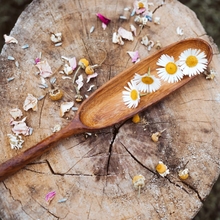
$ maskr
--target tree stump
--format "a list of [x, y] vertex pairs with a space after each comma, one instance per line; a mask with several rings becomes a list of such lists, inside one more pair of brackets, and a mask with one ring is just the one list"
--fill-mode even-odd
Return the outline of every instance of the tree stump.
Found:
[[[102, 219], [114, 220], [137, 219], [192, 219], [200, 209], [204, 201], [218, 177], [220, 170], [219, 161], [220, 157], [218, 144], [220, 124], [219, 120], [220, 92], [219, 84], [220, 78], [218, 73], [214, 79], [209, 81], [201, 74], [173, 94], [141, 113], [141, 123], [135, 124], [129, 120], [121, 124], [89, 135], [83, 134], [71, 137], [63, 141], [56, 147], [4, 181], [0, 183], [0, 218], [4, 220], [29, 219], [51, 220], [56, 219], [72, 220], [83, 219], [97, 220]], [[161, 17], [161, 24], [157, 25], [148, 21], [149, 27], [145, 27], [140, 34], [140, 28], [136, 25], [139, 35], [131, 42], [126, 41], [124, 46], [117, 45], [112, 43], [112, 35], [120, 26], [130, 31], [130, 24], [135, 25], [134, 17], [130, 17], [131, 11], [125, 11], [124, 7], [133, 7], [133, 0], [104, 1], [99, 0], [81, 1], [44, 0], [40, 1], [34, 0], [20, 16], [10, 35], [14, 37], [19, 41], [18, 45], [10, 44], [4, 45], [0, 59], [1, 66], [0, 91], [1, 116], [0, 125], [1, 144], [0, 159], [1, 163], [32, 146], [52, 134], [52, 129], [57, 123], [64, 127], [76, 114], [72, 110], [62, 119], [58, 113], [61, 102], [74, 101], [75, 92], [71, 79], [62, 79], [62, 75], [58, 73], [54, 75], [57, 79], [56, 84], [65, 92], [62, 100], [54, 102], [47, 97], [38, 102], [38, 112], [30, 110], [22, 114], [27, 117], [27, 125], [34, 129], [33, 134], [22, 138], [26, 141], [21, 150], [11, 150], [8, 140], [7, 134], [12, 134], [10, 122], [9, 110], [15, 108], [23, 109], [23, 103], [29, 92], [36, 97], [44, 96], [49, 89], [44, 90], [38, 87], [41, 78], [33, 74], [38, 71], [31, 61], [37, 57], [42, 51], [42, 60], [46, 59], [54, 72], [62, 63], [61, 56], [81, 58], [87, 58], [92, 65], [98, 63], [103, 59], [104, 53], [98, 48], [106, 48], [108, 55], [107, 59], [101, 67], [97, 69], [98, 77], [92, 80], [82, 88], [81, 94], [89, 95], [93, 92], [86, 92], [90, 85], [95, 84], [95, 90], [127, 67], [133, 65], [126, 51], [133, 51], [138, 50], [141, 59], [156, 51], [155, 47], [149, 52], [145, 46], [141, 44], [141, 37], [148, 34], [149, 39], [158, 40], [165, 46], [185, 38], [198, 37], [207, 41], [213, 46], [214, 56], [209, 68], [214, 68], [216, 72], [220, 71], [220, 57], [217, 47], [206, 33], [196, 16], [191, 10], [177, 1], [168, 0], [164, 2], [153, 0], [154, 6], [150, 6], [156, 16]], [[141, 173], [146, 179], [146, 185], [141, 191], [140, 199], [137, 199], [138, 192], [133, 187], [132, 178]], [[166, 178], [160, 177], [156, 172], [156, 165], [162, 160], [168, 167], [171, 173]], [[50, 32], [56, 33], [61, 32], [64, 38], [62, 46], [56, 48], [50, 39]], [[185, 180], [178, 179], [178, 172], [188, 162], [187, 167], [190, 172], [189, 178]], [[102, 28], [101, 21], [97, 18], [96, 13], [102, 14], [111, 20], [104, 32]], [[45, 202], [45, 195], [51, 191], [56, 191], [56, 196], [48, 206]], [[152, 133], [166, 129], [163, 133], [158, 142], [152, 142], [151, 137]], [[176, 27], [182, 27], [185, 33], [181, 36], [176, 34]], [[13, 56], [20, 66], [16, 67], [15, 62], [7, 60], [7, 56]], [[29, 48], [24, 50], [20, 47], [29, 43]], [[79, 75], [83, 73], [84, 83], [87, 77], [82, 69]], [[6, 80], [11, 77], [16, 77], [11, 83]], [[67, 198], [67, 202], [57, 203], [63, 198]], [[127, 20], [119, 19], [119, 16], [127, 16]], [[91, 26], [95, 27], [94, 33], [90, 33]]]

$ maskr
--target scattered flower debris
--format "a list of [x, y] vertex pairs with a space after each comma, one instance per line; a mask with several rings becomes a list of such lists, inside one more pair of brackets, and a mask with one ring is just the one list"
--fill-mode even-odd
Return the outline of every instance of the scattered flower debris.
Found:
[[34, 129], [29, 127], [29, 135], [32, 135], [33, 131], [33, 130]]
[[61, 104], [60, 109], [60, 113], [61, 117], [63, 117], [65, 113], [66, 112], [67, 112], [73, 107], [74, 103], [75, 102], [65, 102]]
[[159, 161], [159, 163], [156, 168], [157, 172], [163, 177], [164, 177], [169, 174], [169, 169], [166, 168], [168, 167], [164, 164], [162, 163], [164, 162]]
[[94, 30], [95, 29], [93, 25], [90, 30], [90, 32], [91, 34]]
[[155, 25], [156, 24], [160, 24], [160, 17], [155, 17], [154, 20]]
[[107, 27], [107, 25], [106, 24], [102, 22], [102, 27], [104, 31]]
[[88, 75], [87, 77], [87, 81], [86, 82], [88, 83], [92, 77], [93, 78], [94, 78], [98, 76], [98, 74], [96, 73], [91, 74], [93, 75]]
[[86, 69], [87, 66], [89, 66], [89, 61], [85, 59], [81, 59], [78, 64], [79, 66], [74, 75], [73, 79], [73, 83], [75, 83], [75, 81], [77, 74], [80, 69], [80, 68], [85, 69]]
[[29, 46], [27, 43], [26, 45], [22, 46], [22, 49], [26, 49], [30, 47]]
[[81, 102], [83, 100], [83, 96], [81, 96], [80, 92], [77, 86], [75, 85], [74, 85], [77, 95], [76, 93], [75, 98], [77, 102]]
[[72, 58], [70, 58], [69, 61], [70, 66], [74, 71], [76, 69], [77, 65], [76, 58], [74, 57]]
[[113, 35], [112, 42], [114, 43], [118, 43], [120, 45], [124, 45], [124, 43], [121, 36], [118, 34], [116, 33], [118, 32], [114, 32]]
[[59, 43], [55, 44], [55, 47], [58, 47], [62, 45], [62, 43]]
[[136, 9], [134, 8], [131, 14], [131, 18], [132, 17], [135, 15]]
[[121, 27], [118, 29], [118, 34], [123, 38], [128, 40], [133, 41], [134, 38], [133, 37], [132, 32], [128, 31]]
[[36, 58], [35, 63], [36, 64], [40, 62], [40, 59], [38, 58]]
[[47, 88], [43, 85], [38, 85], [39, 88], [43, 89]]
[[82, 88], [83, 84], [83, 76], [81, 73], [80, 77], [79, 75], [77, 80], [76, 81], [77, 86], [78, 84], [78, 90], [80, 90]]
[[52, 191], [54, 192], [49, 192], [46, 196], [45, 200], [48, 205], [50, 204], [50, 203], [53, 199], [56, 193], [56, 191]]
[[49, 96], [51, 100], [56, 101], [61, 99], [63, 95], [63, 93], [60, 89], [56, 88], [54, 89], [49, 92]]
[[213, 80], [216, 74], [216, 71], [213, 69], [211, 69], [210, 72], [209, 72], [205, 70], [204, 73], [206, 75], [206, 79]]
[[65, 63], [64, 68], [63, 70], [66, 75], [69, 75], [73, 73], [73, 71], [72, 67], [70, 67], [67, 63], [66, 65]]
[[123, 16], [121, 16], [118, 18], [125, 20], [127, 20], [127, 17]]
[[92, 89], [95, 85], [90, 85], [89, 89], [86, 91], [91, 91]]
[[187, 179], [189, 175], [188, 176], [189, 170], [187, 168], [183, 170], [180, 170], [178, 176], [179, 174], [179, 177], [183, 180]]
[[146, 45], [144, 46], [148, 46], [149, 42], [147, 35], [146, 34], [143, 38], [142, 36], [141, 44]]
[[136, 60], [138, 61], [135, 62], [135, 64], [139, 62], [140, 60], [140, 58]]
[[148, 18], [144, 17], [136, 16], [136, 19], [135, 17], [134, 22], [142, 26], [142, 27], [146, 25], [148, 21]]
[[21, 110], [17, 108], [10, 110], [9, 112], [12, 117], [16, 120], [17, 118], [21, 118], [23, 115]]
[[98, 16], [103, 23], [107, 25], [111, 20], [98, 13], [96, 15]]
[[77, 111], [78, 109], [78, 107], [72, 107], [72, 109], [73, 111]]
[[10, 56], [9, 55], [7, 59], [10, 60], [14, 61], [16, 59], [14, 57]]
[[146, 10], [145, 6], [146, 7], [148, 8], [147, 1], [138, 1], [136, 0], [134, 3], [134, 7], [136, 14], [140, 14], [142, 13]]
[[6, 44], [13, 43], [18, 44], [18, 42], [14, 37], [8, 36], [5, 34], [4, 36], [5, 42]]
[[133, 181], [133, 184], [136, 190], [139, 190], [138, 197], [139, 199], [140, 193], [141, 187], [142, 189], [145, 185], [145, 180], [144, 176], [140, 175], [138, 175], [134, 177], [132, 183]]
[[53, 84], [56, 82], [56, 78], [54, 77], [53, 76], [50, 80], [50, 83]]
[[138, 114], [137, 114], [133, 116], [132, 120], [135, 124], [136, 123], [140, 122], [140, 118]]
[[9, 134], [7, 135], [9, 138], [9, 142], [11, 146], [11, 149], [17, 149], [15, 150], [23, 148], [22, 147], [23, 142], [24, 144], [24, 140], [22, 140], [22, 137], [18, 135], [14, 136], [16, 135]]
[[45, 96], [46, 95], [43, 95], [39, 97], [38, 100], [38, 101], [42, 100]]
[[127, 51], [127, 52], [132, 59], [132, 62], [136, 62], [139, 57], [138, 51], [133, 52], [131, 51]]
[[53, 133], [57, 132], [61, 130], [61, 125], [57, 124], [56, 124], [53, 129], [52, 128]]
[[154, 45], [154, 43], [151, 39], [148, 44], [148, 51], [152, 51], [151, 50]]
[[19, 68], [19, 64], [18, 61], [15, 61], [15, 64], [17, 68]]
[[59, 200], [58, 203], [62, 203], [67, 201], [68, 200], [64, 198], [64, 199]]
[[159, 40], [157, 42], [156, 40], [155, 48], [158, 50], [162, 48], [162, 46]]
[[71, 79], [71, 77], [66, 76], [62, 76], [62, 79]]
[[153, 133], [151, 137], [154, 142], [157, 142], [162, 133], [167, 129], [165, 129], [160, 132]]
[[23, 107], [24, 110], [27, 111], [32, 108], [34, 110], [32, 111], [37, 111], [37, 98], [35, 98], [32, 94], [28, 94], [27, 98], [25, 100]]
[[10, 125], [14, 125], [14, 128], [13, 126], [12, 130], [16, 135], [21, 134], [25, 135], [25, 136], [29, 135], [29, 126], [28, 128], [25, 122], [26, 118], [26, 117], [24, 118], [20, 121], [15, 121], [12, 119], [11, 118]]
[[9, 82], [15, 79], [15, 77], [10, 77], [12, 78], [8, 78], [7, 81]]
[[88, 98], [89, 96], [85, 94], [85, 97]]
[[43, 61], [39, 62], [35, 65], [39, 68], [40, 74], [41, 76], [45, 78], [49, 77], [53, 74], [51, 68], [48, 63], [47, 60], [45, 60]]
[[183, 33], [183, 29], [182, 29], [179, 27], [177, 27], [176, 32], [177, 30], [177, 35], [183, 36], [181, 35], [185, 34]]
[[124, 11], [128, 11], [132, 8], [131, 7], [128, 7], [124, 8]]
[[51, 40], [53, 43], [57, 43], [62, 41], [62, 33], [55, 33], [57, 34], [52, 34], [51, 36]]
[[135, 29], [134, 25], [131, 24], [130, 26], [131, 28], [132, 33], [133, 32], [135, 36], [137, 36], [136, 33], [136, 27]]

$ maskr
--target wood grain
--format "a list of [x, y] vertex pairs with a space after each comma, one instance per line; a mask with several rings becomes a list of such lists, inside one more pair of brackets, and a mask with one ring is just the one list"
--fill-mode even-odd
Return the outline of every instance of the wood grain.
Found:
[[[203, 75], [197, 77], [158, 103], [149, 107], [140, 114], [141, 123], [135, 124], [130, 120], [91, 134], [80, 134], [64, 139], [58, 145], [35, 160], [10, 177], [0, 183], [0, 218], [8, 220], [33, 219], [63, 219], [68, 220], [77, 219], [124, 219], [154, 219], [192, 219], [199, 210], [220, 173], [219, 162], [219, 99], [220, 90], [219, 85], [220, 77], [217, 73], [215, 80], [207, 81]], [[19, 45], [5, 45], [2, 50], [0, 60], [0, 110], [0, 137], [1, 141], [0, 162], [4, 162], [35, 145], [52, 134], [52, 129], [57, 123], [64, 127], [77, 115], [73, 110], [66, 114], [64, 118], [59, 117], [59, 107], [61, 102], [74, 101], [75, 92], [71, 80], [63, 80], [60, 74], [54, 74], [57, 79], [56, 85], [64, 91], [63, 99], [54, 103], [48, 97], [38, 102], [38, 112], [30, 110], [22, 113], [27, 117], [27, 125], [34, 128], [33, 135], [22, 138], [26, 141], [20, 150], [12, 150], [8, 142], [7, 134], [11, 133], [9, 110], [16, 107], [21, 109], [28, 93], [33, 93], [35, 97], [39, 97], [49, 91], [38, 88], [41, 79], [33, 74], [38, 71], [30, 60], [36, 58], [42, 51], [42, 59], [47, 59], [54, 72], [62, 64], [61, 55], [68, 57], [85, 58], [92, 64], [100, 63], [104, 55], [98, 48], [103, 47], [107, 49], [108, 57], [102, 67], [97, 69], [98, 77], [82, 88], [81, 94], [89, 95], [93, 92], [86, 92], [90, 85], [94, 84], [96, 89], [124, 70], [134, 65], [126, 52], [138, 50], [142, 60], [156, 51], [154, 47], [150, 52], [141, 43], [141, 37], [148, 34], [149, 39], [160, 40], [163, 48], [184, 38], [200, 38], [210, 43], [214, 52], [213, 59], [209, 66], [219, 72], [220, 68], [219, 64], [220, 59], [218, 50], [211, 38], [208, 37], [194, 13], [177, 1], [168, 0], [161, 6], [161, 2], [155, 1], [151, 9], [156, 9], [154, 16], [161, 16], [161, 25], [148, 22], [149, 28], [145, 27], [140, 35], [134, 38], [133, 42], [125, 42], [124, 46], [112, 44], [112, 35], [120, 26], [130, 31], [130, 24], [135, 24], [129, 12], [124, 11], [124, 7], [132, 7], [134, 1], [110, 1], [105, 0], [77, 1], [45, 0], [41, 1], [33, 1], [22, 14], [10, 34], [19, 41]], [[143, 174], [146, 179], [146, 184], [137, 201], [137, 191], [133, 189], [132, 178], [138, 174]], [[159, 160], [164, 161], [170, 170], [170, 175], [165, 178], [158, 176], [154, 170]], [[50, 40], [50, 32], [60, 32], [64, 35], [63, 45], [59, 47], [54, 47]], [[95, 13], [101, 13], [112, 20], [104, 32], [101, 26], [101, 21], [96, 17]], [[178, 177], [178, 171], [188, 162], [187, 167], [190, 172], [190, 177], [182, 182]], [[56, 196], [48, 207], [45, 202], [46, 193], [56, 190]], [[159, 131], [167, 129], [156, 143], [152, 142], [150, 137], [153, 132]], [[15, 57], [21, 67], [16, 67], [13, 61], [6, 60], [9, 55]], [[178, 36], [175, 31], [178, 26], [184, 30], [184, 36]], [[7, 82], [7, 78], [15, 76], [15, 81]], [[87, 79], [82, 69], [78, 74], [83, 74], [84, 83]], [[66, 203], [57, 203], [62, 198], [67, 198]], [[29, 48], [24, 50], [20, 47], [29, 43]], [[127, 21], [118, 18], [122, 15], [127, 16]], [[95, 31], [89, 34], [90, 27], [95, 26]], [[136, 26], [139, 34], [141, 28]], [[81, 107], [76, 102], [74, 106]]]

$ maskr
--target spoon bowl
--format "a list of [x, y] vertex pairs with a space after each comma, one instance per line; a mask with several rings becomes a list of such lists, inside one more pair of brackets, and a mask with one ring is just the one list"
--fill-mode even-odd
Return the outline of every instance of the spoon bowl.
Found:
[[170, 83], [162, 81], [160, 89], [146, 96], [141, 97], [139, 105], [135, 108], [128, 108], [123, 101], [122, 93], [125, 89], [124, 88], [133, 78], [136, 73], [142, 75], [148, 72], [149, 66], [151, 70], [151, 74], [158, 78], [156, 69], [159, 67], [156, 64], [161, 55], [166, 54], [174, 57], [176, 62], [179, 58], [180, 54], [187, 49], [199, 49], [205, 53], [209, 64], [212, 58], [213, 52], [211, 46], [205, 41], [201, 39], [193, 38], [180, 41], [170, 45], [156, 52], [134, 65], [120, 73], [98, 89], [88, 98], [82, 103], [74, 118], [68, 125], [58, 132], [52, 135], [34, 146], [14, 157], [5, 162], [0, 165], [0, 181], [2, 181], [35, 159], [55, 146], [61, 140], [72, 135], [102, 129], [113, 125], [129, 118], [169, 95], [172, 92], [184, 85], [195, 77], [184, 76], [182, 80], [175, 83]]

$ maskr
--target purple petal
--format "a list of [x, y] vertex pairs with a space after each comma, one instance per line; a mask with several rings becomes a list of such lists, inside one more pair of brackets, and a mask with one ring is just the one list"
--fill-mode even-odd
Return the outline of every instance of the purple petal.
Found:
[[103, 23], [107, 25], [111, 20], [98, 13], [96, 15], [98, 16]]
[[40, 59], [38, 58], [36, 58], [35, 63], [36, 65], [39, 61], [40, 63]]
[[54, 197], [56, 193], [56, 191], [52, 191], [54, 192], [49, 192], [46, 196], [45, 200], [48, 205], [49, 205], [52, 200]]

